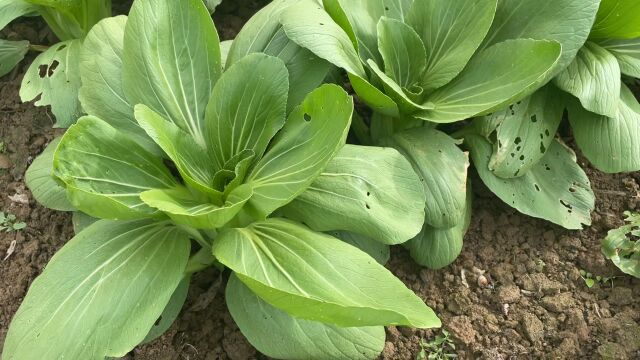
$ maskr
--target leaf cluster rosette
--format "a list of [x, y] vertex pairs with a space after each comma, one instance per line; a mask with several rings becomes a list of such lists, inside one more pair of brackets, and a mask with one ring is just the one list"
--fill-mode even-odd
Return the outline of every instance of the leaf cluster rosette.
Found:
[[[353, 99], [339, 86], [322, 83], [330, 65], [289, 40], [268, 13], [279, 10], [278, 1], [266, 8], [247, 25], [232, 45], [221, 43], [203, 1], [136, 0], [129, 15], [100, 20], [91, 30], [82, 44], [80, 101], [87, 114], [52, 143], [27, 171], [27, 182], [38, 201], [51, 208], [74, 212], [76, 235], [52, 259], [42, 274], [35, 280], [11, 324], [3, 349], [3, 359], [56, 358], [99, 359], [124, 356], [140, 343], [153, 340], [169, 327], [185, 301], [190, 275], [213, 265], [231, 270], [225, 297], [230, 311], [244, 334], [262, 353], [279, 358], [375, 358], [384, 347], [384, 324], [428, 328], [441, 326], [433, 311], [382, 265], [388, 257], [388, 245], [405, 242], [420, 232], [424, 219], [425, 193], [411, 163], [396, 149], [345, 144], [353, 113]], [[259, 27], [261, 39], [250, 33]]]
[[[555, 130], [548, 125], [551, 117], [559, 124], [563, 113], [549, 104], [563, 101], [551, 85], [544, 86], [571, 64], [588, 37], [598, 10], [599, 1], [516, 1], [476, 0], [470, 1], [384, 0], [366, 1], [324, 0], [319, 2], [300, 0], [281, 14], [280, 21], [287, 36], [297, 44], [345, 71], [356, 94], [374, 113], [354, 118], [353, 130], [361, 144], [388, 146], [397, 149], [410, 161], [422, 181], [427, 196], [423, 229], [415, 238], [405, 244], [417, 262], [427, 267], [438, 268], [448, 265], [459, 255], [471, 215], [471, 195], [468, 167], [473, 163], [485, 185], [505, 202], [525, 214], [545, 219], [570, 229], [579, 229], [590, 223], [590, 213], [594, 207], [594, 196], [587, 176], [577, 164], [573, 152], [554, 137]], [[503, 134], [494, 126], [505, 118], [506, 114], [525, 119], [530, 128], [522, 130], [517, 121], [504, 121]], [[504, 166], [497, 166], [492, 143], [500, 147]], [[467, 127], [451, 124], [476, 117]]]

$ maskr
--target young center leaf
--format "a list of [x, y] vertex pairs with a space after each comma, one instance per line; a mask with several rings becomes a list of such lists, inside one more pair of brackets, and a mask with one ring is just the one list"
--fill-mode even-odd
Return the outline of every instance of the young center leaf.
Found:
[[0, 77], [1, 77], [7, 74], [23, 59], [29, 48], [29, 41], [11, 41], [0, 39]]
[[421, 83], [428, 92], [447, 84], [461, 72], [482, 42], [493, 20], [498, 0], [447, 1], [415, 0], [407, 17], [407, 23], [417, 31], [426, 48], [427, 60], [426, 70], [422, 76]]
[[285, 122], [287, 98], [289, 87], [287, 70], [283, 61], [277, 58], [258, 53], [254, 53], [246, 56], [227, 69], [216, 84], [206, 110], [205, 121], [203, 127], [206, 144], [216, 164], [210, 164], [221, 170], [228, 161], [241, 152], [247, 150], [252, 150], [257, 158], [261, 158], [274, 135], [281, 129]]
[[489, 164], [492, 152], [492, 147], [490, 142], [479, 135], [470, 134], [465, 137], [465, 143], [470, 147], [473, 161], [478, 172], [485, 185], [503, 201], [526, 215], [544, 219], [569, 229], [582, 229], [583, 225], [591, 224], [591, 213], [595, 205], [595, 198], [588, 179], [585, 173], [576, 162], [575, 154], [568, 148], [558, 141], [554, 141], [549, 148], [545, 156], [523, 176], [511, 179], [503, 179], [496, 176], [489, 168]]
[[418, 233], [424, 221], [424, 212], [425, 196], [420, 180], [413, 170], [411, 164], [396, 150], [389, 148], [370, 147], [346, 145], [330, 162], [318, 178], [312, 183], [310, 187], [282, 210], [287, 217], [301, 222], [318, 231], [345, 230], [363, 235], [385, 244], [398, 244], [406, 241]]
[[433, 109], [420, 112], [414, 116], [422, 119], [435, 122], [453, 122], [498, 109], [526, 96], [526, 91], [537, 84], [555, 65], [561, 53], [561, 45], [554, 41], [523, 39], [505, 41], [492, 46], [478, 53], [471, 60], [463, 72], [451, 82], [427, 97], [426, 102], [433, 104]]
[[56, 138], [49, 144], [41, 155], [36, 158], [28, 169], [25, 175], [25, 181], [35, 199], [41, 204], [48, 208], [60, 211], [72, 211], [76, 208], [68, 201], [66, 189], [62, 186], [54, 179], [53, 170], [54, 154], [57, 147], [60, 142], [61, 138]]
[[282, 310], [295, 317], [332, 324], [342, 327], [386, 325], [402, 325], [424, 328], [439, 327], [441, 323], [434, 313], [410, 290], [387, 270], [362, 251], [330, 236], [312, 231], [302, 225], [281, 219], [268, 219], [240, 229], [231, 229], [222, 233], [213, 244], [213, 254], [222, 263], [234, 271], [242, 282], [269, 304]]
[[365, 72], [357, 52], [351, 40], [345, 31], [336, 24], [325, 10], [313, 0], [301, 0], [283, 11], [280, 17], [286, 35], [299, 46], [306, 48], [318, 56], [343, 69], [350, 73], [365, 78]]
[[607, 173], [640, 171], [640, 105], [627, 85], [622, 85], [621, 95], [615, 117], [608, 117], [592, 113], [585, 110], [576, 102], [571, 103], [569, 107], [569, 117], [576, 142], [583, 153], [596, 168]]
[[182, 278], [189, 255], [190, 245], [187, 236], [175, 227], [166, 222], [155, 223], [151, 221], [115, 222], [104, 220], [92, 225], [67, 243], [51, 260], [41, 275], [34, 281], [10, 326], [2, 353], [3, 359], [10, 360], [48, 358], [58, 358], [101, 360], [107, 357], [123, 357], [143, 340], [162, 312]]
[[214, 85], [222, 71], [219, 39], [209, 13], [202, 0], [167, 1], [163, 0], [136, 0], [131, 8], [124, 35], [123, 72], [123, 90], [132, 104], [144, 104], [167, 119], [192, 136], [199, 145], [204, 146], [205, 141], [203, 132], [204, 114]]
[[264, 217], [291, 201], [305, 190], [320, 174], [329, 162], [344, 145], [350, 125], [353, 108], [353, 100], [346, 92], [336, 85], [323, 85], [308, 95], [304, 102], [293, 110], [281, 131], [274, 138], [264, 157], [258, 161], [245, 182], [253, 186], [254, 194], [248, 204], [256, 217]]
[[186, 188], [179, 188], [168, 190], [164, 190], [156, 189], [147, 191], [141, 194], [141, 198], [145, 203], [154, 208], [158, 209], [166, 214], [178, 224], [189, 226], [198, 229], [216, 229], [222, 227], [235, 217], [253, 194], [251, 187], [246, 185], [237, 188], [230, 193], [226, 198], [224, 204], [219, 206], [211, 203], [206, 198], [198, 197], [193, 194]]
[[158, 212], [145, 204], [139, 197], [142, 192], [153, 189], [170, 189], [178, 184], [160, 158], [148, 152], [126, 133], [119, 131], [103, 121], [94, 117], [84, 117], [68, 130], [59, 145], [54, 157], [54, 174], [65, 183], [70, 201], [76, 208], [94, 217], [113, 220], [134, 219], [155, 216]]
[[56, 120], [55, 127], [67, 128], [75, 122], [83, 112], [78, 97], [78, 93], [81, 85], [80, 64], [81, 40], [70, 40], [53, 45], [34, 60], [24, 76], [20, 90], [20, 97], [23, 102], [36, 101], [35, 106], [51, 106], [51, 110]]
[[360, 359], [364, 360], [376, 358], [384, 348], [385, 340], [385, 332], [383, 326], [369, 327], [356, 327], [346, 328], [295, 318], [285, 312], [270, 305], [261, 299], [241, 282], [236, 275], [231, 275], [225, 291], [225, 296], [231, 315], [242, 332], [252, 345], [263, 354], [276, 359], [351, 359]]
[[578, 98], [584, 108], [594, 113], [611, 117], [616, 117], [621, 84], [620, 67], [615, 56], [605, 49], [593, 42], [587, 42], [584, 47], [580, 49], [576, 58], [567, 68], [554, 79], [555, 85]]
[[227, 68], [235, 63], [248, 54], [259, 52], [280, 58], [286, 65], [289, 75], [289, 92], [287, 108], [287, 113], [302, 102], [307, 95], [321, 84], [327, 75], [331, 66], [328, 62], [318, 57], [305, 48], [299, 46], [288, 38], [279, 20], [281, 13], [295, 2], [290, 0], [277, 0], [271, 2], [251, 17], [233, 41], [226, 63]]
[[437, 228], [448, 228], [460, 223], [464, 217], [466, 197], [467, 171], [469, 164], [468, 154], [461, 151], [453, 138], [437, 130], [426, 127], [406, 130], [398, 133], [388, 138], [380, 140], [382, 144], [396, 148], [410, 161], [424, 188], [426, 196], [425, 209], [425, 223]]

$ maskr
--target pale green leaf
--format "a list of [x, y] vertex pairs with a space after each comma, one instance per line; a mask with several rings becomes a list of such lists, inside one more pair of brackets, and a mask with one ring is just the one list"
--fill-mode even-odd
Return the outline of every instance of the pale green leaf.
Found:
[[488, 166], [492, 152], [492, 145], [481, 136], [470, 134], [465, 137], [465, 143], [471, 148], [471, 152], [475, 166], [485, 185], [504, 202], [526, 215], [544, 219], [569, 229], [581, 229], [583, 225], [591, 225], [591, 212], [594, 208], [595, 198], [588, 179], [585, 173], [576, 162], [575, 154], [568, 148], [558, 141], [554, 141], [544, 157], [522, 177], [510, 179], [503, 179], [498, 177], [489, 170]]
[[640, 105], [630, 90], [623, 84], [616, 117], [611, 118], [595, 114], [584, 110], [577, 102], [572, 104], [569, 108], [569, 119], [572, 126], [575, 139], [582, 152], [593, 165], [600, 170], [609, 173], [640, 171]]
[[305, 190], [320, 174], [332, 158], [344, 145], [349, 128], [353, 111], [353, 100], [346, 92], [336, 85], [323, 85], [308, 95], [304, 102], [293, 110], [283, 128], [273, 140], [264, 157], [258, 161], [246, 180], [254, 188], [254, 194], [248, 204], [257, 217], [264, 217], [291, 201]]
[[298, 45], [309, 50], [317, 56], [328, 61], [333, 64], [344, 69], [348, 72], [361, 77], [365, 76], [364, 70], [353, 44], [345, 31], [336, 24], [325, 10], [313, 0], [300, 0], [283, 11], [280, 16], [280, 21], [287, 36]]
[[602, 242], [602, 253], [609, 259], [622, 271], [637, 278], [640, 278], [640, 214], [636, 214], [628, 212], [625, 215], [627, 224], [619, 228], [615, 229], [609, 231], [607, 236]]
[[556, 86], [578, 98], [584, 108], [597, 114], [614, 117], [617, 112], [621, 84], [620, 67], [614, 55], [600, 46], [592, 42], [587, 42], [570, 65], [553, 80]]
[[[348, 30], [351, 30], [356, 39], [359, 56], [362, 62], [372, 60], [382, 67], [382, 58], [378, 50], [378, 42], [377, 25], [380, 19], [385, 16], [389, 18], [404, 21], [407, 16], [413, 0], [338, 0], [340, 7], [347, 18], [348, 22]], [[336, 9], [326, 8], [333, 11], [335, 17]], [[346, 24], [341, 24], [344, 29]], [[335, 7], [336, 4], [330, 4]]]
[[82, 40], [72, 40], [53, 45], [34, 60], [24, 76], [20, 90], [20, 96], [23, 103], [39, 99], [35, 102], [35, 106], [51, 106], [51, 111], [56, 119], [55, 126], [65, 128], [75, 123], [82, 113], [81, 105], [78, 99], [78, 93], [81, 85], [80, 70], [80, 56]]
[[182, 280], [174, 291], [170, 299], [162, 313], [145, 338], [142, 343], [145, 344], [153, 341], [165, 333], [171, 326], [177, 318], [181, 311], [187, 298], [191, 278], [188, 274]]
[[433, 269], [439, 269], [447, 266], [454, 262], [456, 258], [460, 255], [463, 245], [463, 241], [470, 224], [472, 212], [472, 195], [471, 186], [468, 186], [466, 192], [467, 196], [465, 214], [463, 219], [453, 227], [449, 228], [436, 228], [426, 224], [418, 236], [403, 245], [409, 250], [411, 256], [415, 262], [423, 266]]
[[208, 165], [221, 169], [232, 158], [245, 150], [252, 150], [257, 157], [261, 158], [274, 135], [281, 129], [285, 122], [288, 87], [288, 75], [287, 70], [282, 60], [263, 54], [255, 53], [247, 56], [230, 66], [224, 73], [214, 87], [211, 98], [206, 110], [203, 128], [208, 151], [216, 163]]
[[435, 122], [452, 122], [464, 119], [501, 108], [522, 98], [526, 97], [528, 91], [540, 81], [555, 65], [560, 55], [561, 45], [554, 41], [548, 41], [524, 39], [506, 41], [492, 46], [480, 52], [473, 57], [463, 72], [455, 79], [445, 86], [437, 90], [427, 98], [427, 102], [433, 104], [434, 109], [417, 113], [416, 117]]
[[565, 106], [563, 102], [564, 97], [554, 86], [548, 85], [531, 96], [502, 110], [474, 121], [496, 123], [496, 137], [493, 145], [494, 151], [488, 167], [498, 176], [504, 178], [511, 178], [523, 175], [543, 158], [554, 139], [554, 137], [563, 118]]
[[241, 282], [236, 276], [232, 274], [226, 287], [225, 296], [231, 315], [242, 332], [252, 345], [260, 352], [272, 358], [297, 360], [304, 359], [315, 360], [344, 359], [363, 360], [376, 358], [381, 352], [385, 343], [385, 333], [383, 327], [344, 328], [312, 321], [295, 318], [263, 301]]
[[292, 202], [281, 210], [289, 218], [302, 222], [314, 230], [319, 231], [344, 230], [360, 234], [385, 244], [399, 244], [411, 239], [420, 231], [424, 218], [425, 195], [422, 189], [420, 180], [413, 170], [411, 164], [396, 150], [387, 148], [346, 145], [329, 163], [321, 174], [306, 191], [301, 194]]
[[126, 98], [122, 85], [122, 60], [124, 32], [127, 21], [126, 15], [104, 19], [95, 25], [84, 40], [80, 57], [80, 72], [82, 80], [82, 86], [79, 92], [79, 98], [83, 108], [88, 114], [102, 119], [118, 129], [136, 137], [141, 142], [148, 142], [145, 147], [152, 148], [152, 142], [135, 120], [133, 106]]
[[437, 130], [424, 127], [411, 129], [398, 133], [389, 138], [380, 140], [382, 144], [396, 148], [410, 161], [424, 188], [426, 195], [425, 222], [435, 227], [452, 227], [461, 222], [465, 211], [467, 179], [467, 171], [469, 164], [468, 154], [462, 152], [453, 138]]
[[139, 145], [133, 138], [95, 117], [84, 117], [67, 131], [59, 145], [54, 157], [54, 175], [66, 184], [68, 198], [76, 208], [94, 217], [115, 220], [143, 218], [156, 215], [157, 211], [145, 205], [139, 197], [142, 192], [153, 189], [164, 189], [176, 186], [176, 182], [160, 158], [150, 153]]
[[279, 21], [280, 15], [284, 9], [298, 0], [277, 0], [270, 3], [249, 19], [235, 39], [230, 51], [227, 63], [228, 67], [250, 53], [261, 52], [282, 59], [286, 64], [289, 75], [289, 100], [287, 106], [287, 114], [296, 106], [300, 104], [308, 94], [323, 82], [331, 66], [328, 62], [316, 56], [308, 50], [299, 46], [287, 37], [283, 28]]
[[29, 41], [9, 41], [0, 39], [0, 77], [4, 76], [14, 69], [17, 64], [24, 59], [25, 54], [29, 51]]
[[496, 10], [497, 0], [449, 0], [445, 1], [437, 0], [416, 0], [408, 14], [407, 23], [413, 27], [420, 37], [426, 49], [426, 70], [421, 78], [420, 83], [425, 91], [432, 91], [450, 82], [461, 72], [484, 39], [493, 20]]
[[42, 205], [48, 208], [60, 211], [73, 211], [75, 209], [68, 199], [66, 189], [58, 183], [54, 177], [53, 172], [54, 153], [61, 139], [57, 137], [48, 145], [42, 154], [35, 159], [26, 172], [25, 177], [26, 184], [35, 199]]
[[12, 21], [19, 17], [30, 14], [36, 12], [37, 7], [24, 0], [0, 0], [0, 30], [4, 28]]
[[402, 325], [424, 328], [439, 327], [441, 323], [434, 313], [410, 290], [386, 269], [365, 253], [328, 235], [317, 233], [295, 223], [278, 219], [269, 219], [242, 229], [231, 229], [221, 234], [213, 244], [213, 253], [220, 262], [232, 269], [249, 288], [268, 303], [298, 318], [334, 324], [342, 327], [386, 325]]
[[492, 26], [485, 40], [483, 48], [507, 40], [526, 38], [541, 40], [554, 40], [560, 43], [562, 47], [562, 53], [554, 69], [548, 75], [540, 85], [555, 76], [571, 63], [579, 50], [587, 40], [599, 6], [600, 0], [536, 0], [532, 1], [514, 0], [500, 0]]
[[386, 244], [383, 244], [378, 241], [369, 238], [358, 234], [345, 231], [330, 231], [328, 234], [349, 244], [363, 251], [373, 258], [382, 265], [384, 265], [390, 260], [390, 246]]
[[602, 0], [598, 11], [596, 20], [589, 38], [631, 39], [640, 37], [640, 3], [636, 0]]
[[197, 144], [191, 135], [149, 108], [144, 105], [140, 104], [135, 106], [135, 116], [139, 124], [147, 133], [164, 151], [175, 164], [185, 182], [198, 190], [213, 196], [219, 197], [221, 191], [213, 188], [213, 184], [214, 176], [216, 171], [215, 162], [205, 148]]
[[116, 222], [103, 220], [94, 224], [71, 240], [54, 256], [40, 276], [34, 281], [11, 324], [5, 342], [2, 357], [7, 360], [30, 359], [72, 359], [101, 360], [107, 357], [123, 357], [143, 340], [162, 312], [180, 281], [189, 256], [190, 244], [186, 235], [167, 222], [157, 223], [148, 221]]
[[203, 122], [206, 105], [209, 101], [214, 84], [220, 76], [222, 69], [219, 39], [209, 13], [202, 0], [167, 1], [163, 0], [136, 0], [132, 6], [124, 35], [123, 76], [123, 86], [125, 93], [132, 104], [144, 104], [174, 123], [193, 137], [198, 144], [204, 146]]
[[626, 40], [606, 40], [598, 43], [615, 56], [618, 61], [621, 71], [624, 74], [633, 77], [640, 78], [640, 36], [638, 38]]
[[348, 74], [350, 82], [354, 90], [362, 100], [374, 110], [374, 111], [388, 116], [395, 117], [399, 116], [400, 112], [398, 106], [394, 100], [373, 85], [367, 80], [359, 76], [352, 74]]
[[201, 198], [193, 194], [186, 188], [180, 188], [168, 190], [152, 190], [142, 193], [140, 197], [147, 204], [162, 211], [178, 224], [184, 225], [199, 229], [215, 229], [223, 226], [235, 217], [252, 195], [252, 190], [249, 186], [245, 185], [239, 187], [232, 191], [226, 199], [224, 204], [220, 206], [208, 202], [206, 198]]

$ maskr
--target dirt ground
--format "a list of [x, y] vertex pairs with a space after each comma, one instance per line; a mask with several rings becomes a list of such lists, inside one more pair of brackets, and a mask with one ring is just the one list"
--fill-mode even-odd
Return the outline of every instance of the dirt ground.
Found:
[[[453, 265], [438, 271], [423, 269], [414, 264], [402, 248], [395, 248], [388, 268], [437, 311], [452, 336], [460, 359], [527, 359], [550, 358], [587, 359], [640, 359], [640, 281], [624, 276], [600, 254], [599, 242], [609, 230], [622, 224], [622, 213], [627, 210], [640, 210], [640, 174], [606, 175], [591, 169], [583, 160], [597, 196], [597, 208], [593, 215], [593, 226], [582, 231], [568, 231], [548, 223], [521, 215], [493, 196], [476, 177], [474, 215], [461, 257]], [[0, 80], [0, 143], [4, 143], [4, 152], [0, 154], [0, 210], [14, 214], [28, 225], [22, 232], [0, 233], [0, 344], [4, 342], [8, 325], [32, 281], [42, 270], [50, 258], [73, 234], [70, 215], [45, 209], [37, 204], [24, 184], [24, 172], [31, 161], [60, 130], [51, 130], [51, 114], [45, 109], [19, 103], [18, 88], [28, 62]], [[167, 333], [155, 342], [138, 347], [126, 359], [138, 360], [201, 359], [263, 359], [248, 343], [233, 322], [224, 303], [224, 275], [211, 270], [195, 276], [187, 302], [179, 318]], [[381, 359], [415, 359], [420, 349], [420, 340], [431, 341], [438, 332], [388, 327], [387, 342]], [[214, 18], [223, 39], [232, 38], [244, 22], [260, 6], [254, 1], [226, 2]], [[35, 19], [14, 24], [3, 35], [25, 37], [39, 43], [50, 38], [44, 26]], [[580, 270], [615, 279], [589, 289], [581, 277]]]

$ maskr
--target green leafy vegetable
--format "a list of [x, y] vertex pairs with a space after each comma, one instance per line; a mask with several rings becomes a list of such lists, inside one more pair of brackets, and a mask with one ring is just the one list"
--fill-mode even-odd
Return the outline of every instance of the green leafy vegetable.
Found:
[[8, 73], [23, 59], [29, 48], [29, 41], [9, 41], [0, 39], [0, 78]]
[[621, 270], [625, 273], [640, 279], [640, 241], [640, 215], [628, 212], [625, 212], [627, 224], [617, 229], [610, 230], [607, 236], [602, 242], [602, 253], [609, 259]]
[[[283, 358], [338, 358], [348, 353], [350, 358], [374, 358], [384, 346], [384, 325], [399, 324], [424, 328], [440, 326], [440, 321], [424, 302], [380, 264], [389, 259], [388, 243], [403, 243], [418, 234], [424, 222], [425, 193], [410, 163], [395, 149], [345, 146], [355, 102], [339, 85], [320, 85], [329, 69], [329, 63], [288, 39], [279, 16], [299, 2], [276, 1], [256, 16], [246, 31], [229, 46], [223, 67], [221, 44], [203, 1], [136, 0], [129, 15], [100, 20], [83, 41], [71, 40], [80, 70], [74, 74], [84, 82], [80, 94], [84, 115], [29, 169], [35, 194], [51, 206], [67, 198], [74, 213], [75, 238], [63, 248], [33, 285], [11, 325], [2, 355], [5, 360], [37, 357], [97, 359], [123, 356], [141, 342], [151, 341], [169, 328], [183, 306], [191, 273], [211, 267], [230, 267], [229, 305], [241, 329], [255, 346], [268, 354]], [[309, 205], [297, 199], [334, 180], [341, 184], [339, 199], [361, 199], [358, 211], [351, 211], [356, 203], [327, 201]], [[303, 215], [328, 220], [314, 231], [299, 222], [278, 218], [297, 202]], [[279, 337], [285, 348], [259, 334]], [[243, 307], [267, 312], [243, 315]], [[377, 168], [363, 162], [364, 157], [374, 157]], [[348, 220], [337, 218], [332, 214], [347, 214]], [[255, 43], [246, 40], [259, 33]]]

